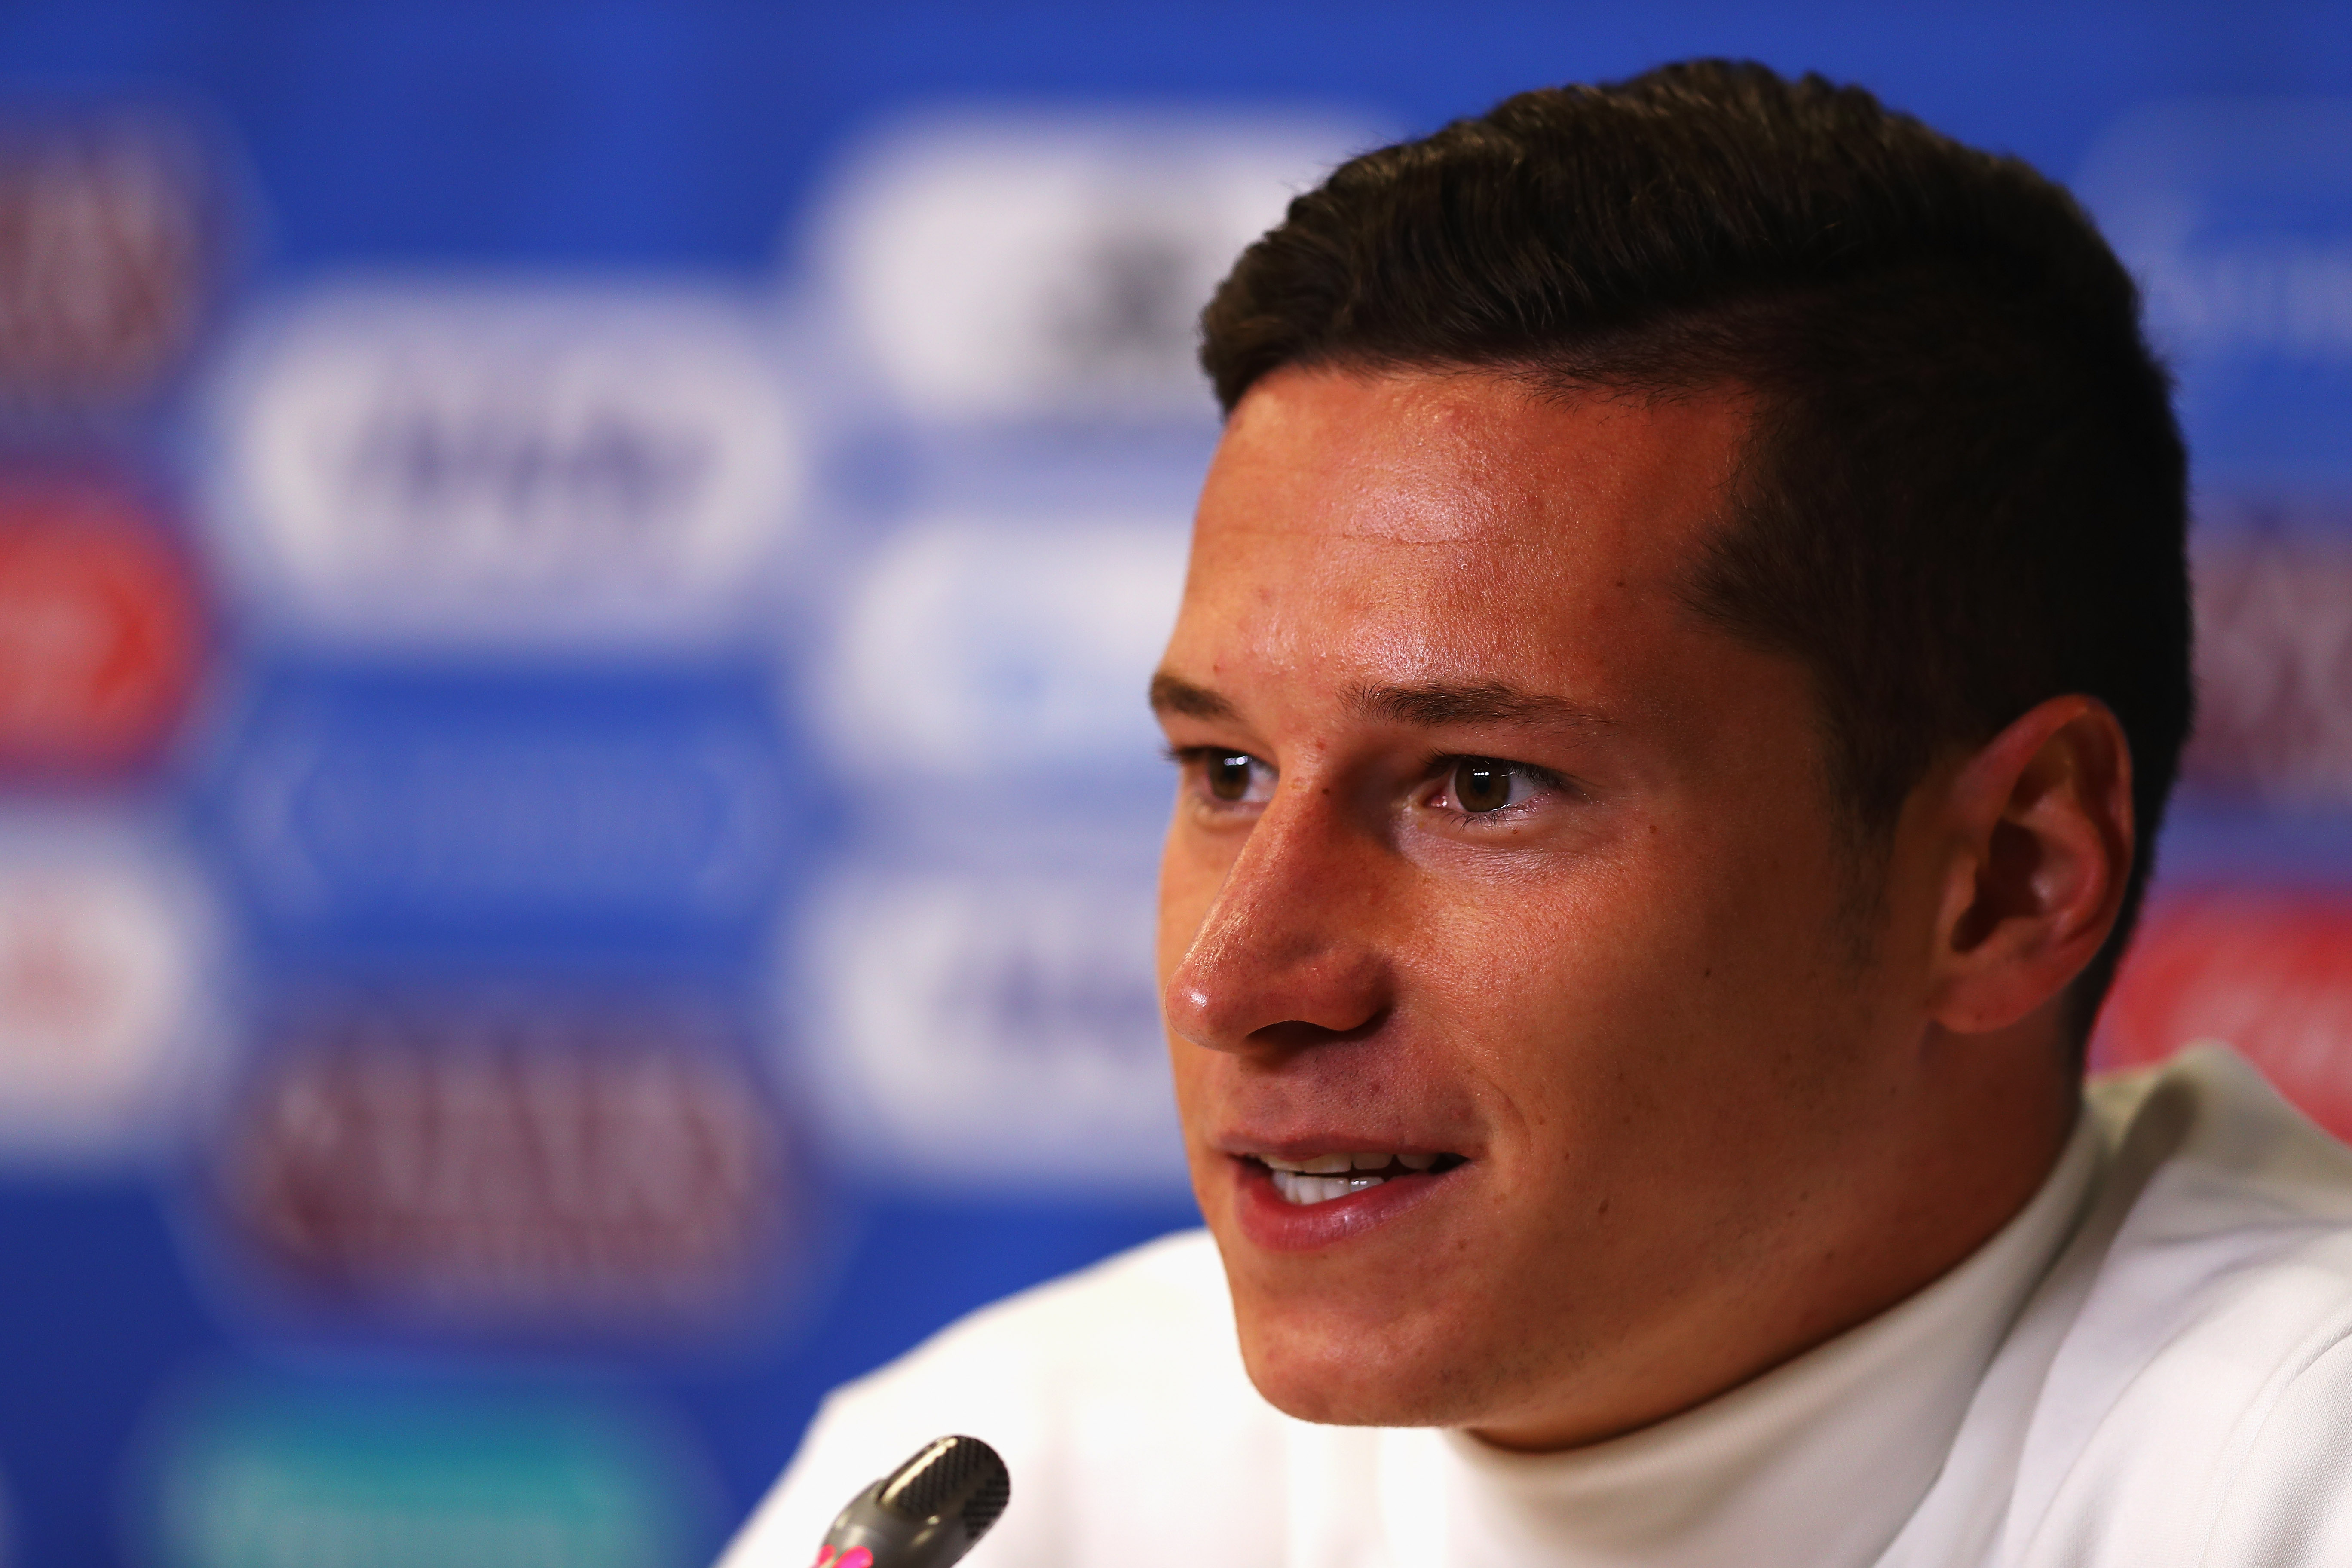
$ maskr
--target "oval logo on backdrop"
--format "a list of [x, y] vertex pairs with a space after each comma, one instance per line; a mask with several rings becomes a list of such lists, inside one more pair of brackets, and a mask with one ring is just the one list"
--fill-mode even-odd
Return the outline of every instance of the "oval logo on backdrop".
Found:
[[[1147, 707], [1147, 685], [1173, 625], [1186, 565], [1187, 534], [1181, 526], [1118, 521], [1047, 527], [948, 517], [912, 524], [887, 543], [853, 592], [815, 694], [836, 757], [853, 766], [914, 768], [937, 777], [1019, 784], [1040, 769], [1080, 765], [1108, 774], [1156, 768], [1160, 736]], [[1151, 773], [1155, 795], [1165, 782]]]
[[2144, 289], [2150, 333], [2180, 372], [2180, 409], [2203, 489], [2312, 489], [2352, 482], [2352, 454], [2342, 435], [2352, 410], [2352, 167], [2342, 150], [2352, 143], [2352, 100], [2217, 99], [2157, 102], [2127, 112], [2099, 138], [2074, 185]]
[[761, 913], [778, 873], [786, 788], [761, 693], [693, 679], [591, 682], [393, 677], [289, 679], [264, 693], [226, 760], [224, 808], [237, 867], [264, 913], [308, 931], [458, 932], [478, 940], [595, 929], [691, 932]]
[[331, 288], [296, 301], [257, 326], [220, 397], [221, 510], [232, 531], [227, 556], [264, 598], [279, 595], [311, 630], [351, 637], [492, 644], [707, 637], [740, 613], [797, 519], [804, 445], [757, 309], [731, 295], [678, 289], [387, 285]]
[[772, 1283], [792, 1201], [777, 1113], [743, 1058], [697, 1015], [650, 998], [355, 998], [300, 1016], [241, 1083], [220, 1138], [218, 1194], [236, 1236], [298, 1290], [318, 1300], [464, 1325], [612, 1328], [690, 1326], [740, 1314]]
[[37, 773], [107, 770], [149, 759], [166, 742], [182, 715], [202, 657], [202, 633], [187, 563], [128, 487], [88, 477], [0, 476], [0, 770]]
[[1243, 247], [1280, 219], [1288, 202], [1368, 140], [1336, 121], [1171, 115], [1087, 116], [1041, 113], [935, 117], [881, 136], [843, 171], [816, 236], [815, 270], [842, 302], [864, 346], [907, 411], [926, 421], [1209, 417], [1213, 408], [1194, 360], [1197, 314]]
[[952, 1187], [1082, 1184], [1097, 1190], [1177, 1190], [1184, 1179], [1152, 964], [1153, 899], [1148, 878], [967, 872], [845, 875], [819, 898], [798, 928], [794, 970], [809, 1006], [796, 1023], [805, 1061], [849, 1161], [891, 1179]]
[[134, 402], [152, 392], [174, 369], [196, 331], [215, 262], [215, 184], [193, 135], [160, 116], [126, 115], [19, 120], [0, 126], [0, 405], [32, 410]]
[[33, 818], [16, 821], [0, 837], [0, 1153], [70, 1158], [132, 1152], [159, 1136], [176, 1091], [187, 1090], [205, 1014], [205, 975], [213, 942], [208, 912], [186, 871], [157, 847], [93, 826]]
[[2204, 793], [2254, 800], [2269, 806], [2304, 809], [2352, 806], [2352, 531], [2342, 513], [2318, 517], [2257, 516], [2234, 519], [2239, 526], [2226, 532], [2202, 528], [2195, 562], [2199, 724], [2184, 760], [2184, 783]]
[[2352, 895], [2332, 891], [2242, 889], [2166, 896], [2154, 900], [2118, 973], [2114, 992], [2103, 1009], [2092, 1048], [2092, 1062], [2100, 1068], [2129, 1068], [2163, 1060], [2191, 1040], [2217, 1038], [2231, 1044], [2307, 1114], [2341, 1138], [2352, 1137]]
[[523, 1394], [461, 1394], [416, 1388], [209, 1380], [157, 1410], [145, 1458], [130, 1479], [142, 1561], [160, 1568], [694, 1568], [709, 1560], [716, 1521], [714, 1481], [669, 1421], [633, 1400]]

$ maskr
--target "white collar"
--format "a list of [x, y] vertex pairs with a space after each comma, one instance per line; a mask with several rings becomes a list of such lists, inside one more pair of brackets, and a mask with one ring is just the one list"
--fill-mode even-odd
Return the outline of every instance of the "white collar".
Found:
[[1391, 1552], [1397, 1563], [1682, 1568], [1861, 1568], [1877, 1559], [1933, 1483], [1988, 1363], [2079, 1219], [2101, 1163], [2099, 1134], [2084, 1114], [2041, 1190], [2000, 1231], [1941, 1279], [1882, 1314], [1706, 1404], [1633, 1434], [1588, 1447], [1544, 1456], [1505, 1452], [1461, 1433], [1396, 1430], [1381, 1434], [1382, 1491]]

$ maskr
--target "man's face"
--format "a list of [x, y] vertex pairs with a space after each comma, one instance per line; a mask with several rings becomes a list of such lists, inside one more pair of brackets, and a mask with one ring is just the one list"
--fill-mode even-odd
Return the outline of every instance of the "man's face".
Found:
[[[1899, 1154], [1871, 1131], [1906, 1089], [1885, 977], [1854, 959], [1849, 857], [1829, 803], [1816, 698], [1796, 662], [1747, 647], [1685, 607], [1683, 588], [1721, 513], [1747, 413], [1738, 397], [1541, 399], [1495, 375], [1287, 371], [1261, 383], [1232, 417], [1203, 492], [1184, 602], [1154, 698], [1184, 771], [1162, 863], [1159, 965], [1195, 1192], [1225, 1259], [1250, 1373], [1275, 1405], [1309, 1420], [1471, 1426], [1502, 1441], [1553, 1447], [1640, 1425], [1758, 1371], [1755, 1331], [1885, 1222], [1855, 1173]], [[1280, 1173], [1348, 1155], [1349, 1175]]]

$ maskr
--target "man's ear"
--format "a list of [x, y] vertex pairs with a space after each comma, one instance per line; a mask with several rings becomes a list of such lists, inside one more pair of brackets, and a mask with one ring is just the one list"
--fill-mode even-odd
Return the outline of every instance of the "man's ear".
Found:
[[1944, 874], [1930, 970], [1930, 1016], [1955, 1034], [1979, 1034], [2014, 1024], [2056, 996], [2096, 955], [2116, 920], [2136, 849], [2128, 742], [2113, 712], [2094, 698], [2071, 694], [2043, 701], [2012, 722], [1959, 767], [1943, 798]]

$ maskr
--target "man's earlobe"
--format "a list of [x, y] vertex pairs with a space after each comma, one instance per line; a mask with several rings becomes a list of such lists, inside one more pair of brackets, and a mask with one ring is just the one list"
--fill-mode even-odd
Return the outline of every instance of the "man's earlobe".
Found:
[[1946, 862], [1933, 963], [1930, 1014], [1955, 1033], [1978, 1034], [2012, 1025], [2053, 999], [2095, 958], [2117, 918], [2136, 851], [2129, 744], [2115, 714], [2095, 698], [2071, 695], [2049, 700], [2020, 717], [1963, 763], [1944, 797]]

